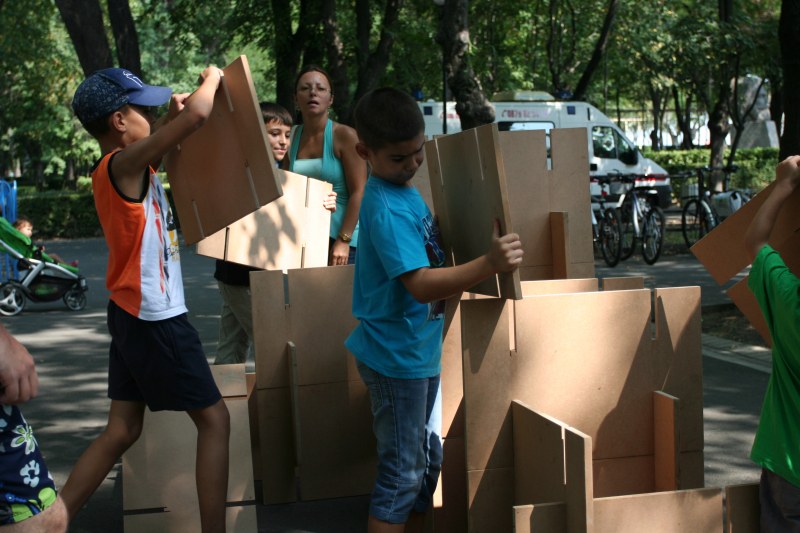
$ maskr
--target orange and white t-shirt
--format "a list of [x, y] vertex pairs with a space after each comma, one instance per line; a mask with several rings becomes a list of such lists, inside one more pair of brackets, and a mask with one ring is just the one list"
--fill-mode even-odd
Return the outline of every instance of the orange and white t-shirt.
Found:
[[152, 168], [148, 168], [147, 187], [143, 187], [141, 198], [127, 198], [115, 186], [110, 175], [110, 162], [116, 152], [104, 155], [92, 172], [92, 185], [95, 205], [109, 251], [106, 285], [111, 294], [110, 298], [123, 310], [143, 320], [152, 321], [166, 319], [187, 312], [184, 297], [177, 232], [168, 199], [158, 177]]

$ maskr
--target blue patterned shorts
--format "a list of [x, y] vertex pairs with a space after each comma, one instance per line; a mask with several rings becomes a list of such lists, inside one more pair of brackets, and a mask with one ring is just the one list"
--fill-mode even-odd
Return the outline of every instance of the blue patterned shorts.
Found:
[[21, 522], [39, 513], [54, 503], [57, 497], [55, 484], [46, 466], [31, 428], [25, 420], [18, 406], [0, 405], [0, 526]]

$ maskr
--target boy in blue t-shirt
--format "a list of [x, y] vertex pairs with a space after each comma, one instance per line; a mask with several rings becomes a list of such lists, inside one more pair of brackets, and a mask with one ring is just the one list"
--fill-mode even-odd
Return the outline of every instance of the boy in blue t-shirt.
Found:
[[437, 483], [442, 461], [440, 378], [444, 299], [457, 294], [494, 274], [512, 271], [521, 263], [523, 251], [517, 234], [500, 235], [497, 221], [491, 249], [484, 256], [458, 266], [443, 268], [445, 256], [439, 241], [438, 229], [428, 208], [410, 181], [424, 160], [424, 121], [416, 102], [408, 95], [391, 87], [368, 92], [357, 104], [354, 115], [359, 142], [356, 146], [357, 153], [369, 163], [370, 173], [362, 201], [359, 219], [360, 228], [353, 294], [353, 314], [361, 322], [346, 340], [346, 347], [355, 355], [359, 371], [370, 392], [378, 452], [378, 474], [370, 504], [368, 532], [421, 531]]
[[754, 260], [747, 283], [758, 301], [772, 337], [772, 371], [764, 398], [759, 425], [751, 453], [751, 459], [762, 467], [760, 486], [761, 532], [800, 531], [800, 414], [800, 279], [788, 268], [779, 254], [767, 242], [778, 215], [785, 202], [800, 185], [800, 156], [792, 156], [780, 163], [776, 170], [777, 182], [772, 192], [759, 209], [745, 235], [745, 247]]

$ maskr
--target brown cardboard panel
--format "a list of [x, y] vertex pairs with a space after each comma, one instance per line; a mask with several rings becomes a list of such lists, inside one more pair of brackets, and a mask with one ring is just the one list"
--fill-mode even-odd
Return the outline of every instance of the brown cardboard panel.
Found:
[[645, 524], [646, 530], [661, 533], [674, 533], [699, 532], [710, 533], [722, 531], [722, 490], [716, 488], [693, 490], [655, 493], [594, 499], [594, 532], [599, 533], [641, 533]]
[[289, 318], [286, 309], [286, 298], [284, 288], [284, 274], [279, 271], [250, 272], [254, 344], [257, 388], [262, 389], [274, 387], [288, 387], [289, 372], [285, 355], [287, 341], [286, 332], [290, 329]]
[[701, 335], [700, 310], [700, 287], [683, 287], [681, 288], [659, 288], [654, 291], [656, 333], [658, 340], [654, 346], [656, 353], [651, 363], [658, 368], [659, 379], [664, 380], [652, 390], [660, 390], [678, 398], [681, 403], [679, 423], [680, 451], [703, 450], [703, 421]]
[[434, 495], [434, 507], [433, 511], [435, 530], [440, 533], [455, 532], [462, 532], [467, 530], [467, 490], [466, 471], [464, 461], [464, 437], [452, 437], [444, 439], [443, 446], [444, 451], [442, 471], [437, 489]]
[[[637, 456], [608, 459], [594, 459], [593, 464], [593, 486], [595, 498], [634, 494], [654, 491], [655, 484], [654, 455]], [[700, 470], [702, 476], [702, 464]]]
[[167, 155], [166, 166], [176, 208], [180, 217], [182, 234], [187, 244], [193, 244], [281, 196], [281, 187], [277, 178], [273, 160], [248, 64], [243, 55], [223, 69], [224, 76], [215, 95], [213, 110], [207, 122]]
[[260, 477], [262, 482], [264, 504], [284, 503], [296, 501], [295, 470], [295, 456], [289, 386], [284, 388], [256, 389], [258, 403], [260, 452], [262, 468]]
[[551, 210], [570, 212], [570, 247], [575, 261], [594, 264], [591, 224], [590, 199], [589, 188], [585, 186], [589, 168], [586, 138], [586, 130], [582, 128], [558, 128], [550, 131], [551, 140], [552, 172], [553, 178], [550, 183]]
[[[343, 343], [358, 323], [352, 314], [353, 265], [347, 266], [315, 268], [290, 271], [288, 277], [289, 306], [286, 310], [289, 317], [290, 330], [282, 334], [295, 343], [298, 355], [298, 384], [305, 385], [345, 381], [361, 381], [352, 359]], [[282, 332], [272, 329], [272, 334], [281, 336]]]
[[375, 439], [372, 431], [369, 395], [363, 383], [354, 381], [316, 385], [301, 386], [298, 394], [300, 420], [299, 425], [301, 449], [300, 454], [300, 484], [302, 501], [367, 494], [371, 492], [375, 481], [377, 464]]
[[[494, 220], [499, 220], [501, 234], [514, 231], [509, 213], [508, 196], [496, 124], [490, 124], [451, 135], [444, 136], [426, 144], [432, 193], [444, 243], [448, 252], [454, 258], [455, 264], [463, 264], [484, 254], [490, 247]], [[519, 273], [498, 275], [499, 282], [493, 277], [470, 289], [471, 292], [495, 296], [502, 294], [504, 298], [520, 298], [519, 285]]]
[[517, 506], [513, 507], [514, 515], [514, 533], [537, 533], [541, 532], [546, 533], [567, 532], [567, 519], [566, 504], [562, 503], [548, 503], [544, 504]]
[[654, 432], [655, 491], [678, 490], [678, 450], [679, 446], [678, 431], [678, 417], [677, 413], [679, 406], [678, 399], [657, 390], [653, 395], [654, 403]]
[[704, 454], [702, 450], [697, 451], [681, 452], [680, 456], [679, 475], [680, 489], [691, 489], [702, 488], [705, 486], [704, 477]]
[[[196, 440], [197, 431], [189, 416], [183, 412], [167, 411], [151, 412], [147, 410], [141, 437], [123, 456], [123, 506], [125, 510], [145, 509], [163, 507], [170, 509], [197, 508], [197, 498], [195, 480]], [[252, 469], [247, 401], [243, 396], [224, 399], [230, 414], [231, 425], [229, 472], [228, 501], [234, 502], [249, 501], [255, 498]]]
[[276, 170], [284, 191], [282, 196], [198, 243], [197, 250], [199, 254], [264, 269], [280, 270], [327, 265], [329, 237], [330, 212], [323, 208], [323, 201], [332, 189], [332, 184], [286, 171]]
[[725, 533], [750, 533], [759, 530], [760, 518], [759, 487], [758, 483], [746, 484], [729, 486], [725, 488], [726, 511], [725, 517]]
[[618, 277], [602, 278], [602, 288], [604, 291], [619, 290], [635, 290], [644, 288], [644, 278], [639, 276], [633, 276], [629, 277]]
[[551, 212], [549, 218], [552, 236], [552, 249], [551, 254], [553, 262], [553, 278], [560, 279], [568, 278], [572, 258], [571, 250], [569, 246], [570, 235], [569, 224], [569, 214], [566, 212]]
[[442, 390], [442, 434], [444, 438], [464, 437], [462, 348], [461, 342], [460, 297], [454, 297], [447, 300], [446, 308], [442, 354], [441, 386]]
[[737, 307], [766, 342], [771, 346], [772, 341], [768, 326], [755, 296], [748, 286], [749, 276], [747, 276], [730, 287], [726, 292]]
[[411, 182], [411, 183], [418, 191], [431, 212], [435, 215], [434, 204], [431, 189], [430, 174], [429, 176], [427, 158], [418, 169]]
[[254, 478], [255, 481], [260, 481], [262, 469], [260, 453], [259, 427], [258, 408], [258, 404], [256, 388], [256, 378], [255, 373], [246, 373], [248, 413], [249, 419], [251, 450]]
[[567, 490], [567, 522], [569, 531], [578, 531], [593, 532], [594, 513], [593, 506], [592, 465], [592, 445], [591, 438], [571, 428], [565, 428], [565, 447]]
[[[201, 530], [200, 517], [197, 510], [190, 507], [171, 509], [167, 512], [159, 512], [142, 514], [124, 515], [123, 520], [125, 533], [196, 533]], [[230, 533], [252, 533], [258, 530], [256, 509], [254, 505], [229, 507], [226, 508], [226, 531]]]
[[512, 521], [513, 483], [514, 473], [512, 468], [503, 468], [479, 471], [467, 471], [467, 483], [469, 514], [467, 532], [472, 533], [500, 532], [510, 531], [513, 526]]
[[[750, 263], [749, 255], [744, 246], [744, 236], [757, 211], [774, 188], [774, 183], [761, 192], [692, 247], [691, 250], [719, 284], [724, 284]], [[776, 249], [800, 227], [800, 223], [796, 215], [800, 208], [800, 191], [795, 191], [782, 207], [772, 231], [769, 241]]]
[[514, 451], [514, 500], [516, 505], [566, 501], [566, 490], [564, 444], [564, 430], [566, 426], [554, 419], [531, 410], [524, 403], [513, 401], [512, 408]]
[[[699, 289], [692, 287], [656, 291], [655, 332], [650, 322], [652, 294], [647, 290], [610, 291], [531, 296], [511, 304], [498, 300], [463, 300], [461, 304], [467, 471], [497, 470], [514, 467], [511, 400], [520, 400], [539, 413], [555, 418], [593, 438], [593, 460], [637, 458], [629, 463], [638, 467], [649, 462], [645, 476], [640, 473], [603, 476], [594, 483], [601, 494], [640, 484], [618, 484], [618, 480], [654, 481], [654, 448], [653, 391], [661, 390], [681, 399], [679, 428], [681, 457], [680, 468], [682, 488], [702, 480], [702, 375], [699, 335]], [[515, 350], [511, 350], [509, 337], [510, 319], [515, 321]], [[475, 515], [474, 505], [484, 510], [498, 495], [485, 502], [472, 502], [470, 517]], [[695, 452], [700, 461], [688, 460], [684, 455]], [[477, 494], [476, 487], [469, 486], [470, 494]], [[494, 513], [502, 513], [502, 507], [494, 507]]]
[[563, 293], [584, 292], [594, 292], [598, 290], [598, 282], [596, 278], [574, 278], [576, 279], [525, 281], [521, 284], [524, 297], [540, 295]]

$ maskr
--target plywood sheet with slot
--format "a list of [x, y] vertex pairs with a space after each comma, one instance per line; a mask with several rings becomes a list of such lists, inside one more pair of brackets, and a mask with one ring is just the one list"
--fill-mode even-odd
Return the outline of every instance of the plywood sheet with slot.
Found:
[[[702, 376], [699, 322], [699, 291], [697, 287], [656, 290], [655, 338], [650, 323], [651, 293], [646, 290], [578, 293], [528, 297], [513, 304], [497, 300], [462, 301], [462, 332], [465, 399], [467, 467], [472, 481], [479, 472], [513, 468], [513, 446], [510, 413], [511, 400], [518, 400], [592, 437], [594, 460], [654, 455], [653, 392], [660, 389], [681, 399], [680, 452], [702, 452]], [[490, 520], [470, 508], [470, 522]], [[512, 304], [517, 327], [509, 333]], [[487, 494], [483, 488], [469, 486], [470, 494]], [[503, 519], [502, 509], [494, 508], [493, 519]], [[516, 339], [516, 351], [510, 351], [509, 338]], [[473, 502], [486, 512], [489, 508], [482, 502]], [[570, 317], [561, 321], [553, 317]]]
[[289, 318], [286, 308], [286, 300], [284, 284], [284, 274], [280, 271], [266, 271], [251, 272], [250, 276], [255, 360], [256, 360], [256, 385], [258, 389], [289, 386], [289, 371], [285, 354], [288, 333], [290, 329]]
[[[187, 507], [163, 512], [124, 515], [123, 520], [125, 533], [195, 533], [200, 530], [199, 516], [196, 509]], [[225, 531], [232, 533], [251, 533], [258, 530], [256, 509], [255, 505], [226, 507], [226, 526]]]
[[[719, 284], [725, 284], [750, 263], [749, 255], [744, 245], [744, 236], [759, 208], [774, 189], [774, 183], [757, 195], [739, 210], [729, 217], [691, 248], [693, 253]], [[782, 207], [771, 233], [769, 243], [778, 250], [784, 242], [800, 228], [800, 222], [796, 215], [800, 208], [800, 190], [796, 190]]]
[[256, 389], [258, 404], [258, 425], [262, 471], [261, 475], [264, 504], [272, 504], [292, 502], [296, 500], [297, 488], [295, 484], [295, 451], [293, 439], [292, 412], [289, 387], [282, 388]]
[[[509, 210], [508, 195], [496, 124], [490, 124], [428, 141], [425, 145], [433, 199], [446, 249], [457, 264], [463, 264], [482, 255], [488, 250], [491, 243], [494, 220], [499, 220], [501, 233], [514, 232]], [[471, 292], [507, 298], [520, 298], [519, 273], [515, 272], [491, 278], [471, 288]]]
[[638, 533], [642, 531], [643, 524], [647, 524], [647, 530], [662, 533], [684, 533], [688, 531], [700, 531], [710, 533], [722, 531], [723, 520], [722, 489], [716, 488], [689, 490], [643, 494], [594, 499], [594, 532], [599, 533]]
[[725, 529], [725, 533], [749, 533], [759, 530], [760, 520], [759, 483], [745, 484], [725, 487], [726, 510]]
[[[164, 508], [170, 511], [188, 508], [197, 511], [197, 500], [195, 477], [196, 439], [197, 431], [189, 416], [182, 412], [166, 411], [152, 412], [146, 411], [141, 438], [123, 455], [123, 506], [125, 510]], [[254, 500], [253, 469], [250, 450], [250, 429], [247, 398], [243, 395], [224, 398], [231, 420], [229, 482], [227, 501], [232, 502], [246, 502]], [[234, 381], [232, 374], [236, 366], [240, 371], [240, 382], [244, 383], [244, 365], [227, 365], [223, 367], [211, 367], [222, 391], [238, 391], [239, 386]], [[199, 515], [195, 523], [199, 529]]]
[[467, 530], [467, 489], [466, 472], [464, 462], [464, 440], [462, 436], [445, 438], [443, 444], [444, 455], [441, 475], [434, 497], [434, 516], [435, 532], [462, 532]]
[[282, 270], [307, 267], [327, 266], [329, 238], [330, 214], [323, 206], [323, 202], [332, 189], [332, 184], [286, 171], [276, 170], [284, 192], [282, 196], [198, 243], [197, 248], [198, 254], [263, 269]]
[[726, 292], [736, 306], [742, 313], [753, 327], [771, 347], [772, 341], [768, 326], [755, 296], [748, 286], [749, 276], [747, 276], [729, 288]]
[[174, 201], [181, 223], [182, 234], [187, 244], [193, 244], [278, 198], [282, 194], [268, 140], [246, 56], [241, 56], [223, 69], [224, 76], [215, 95], [213, 108], [207, 122], [167, 155], [166, 165]]

